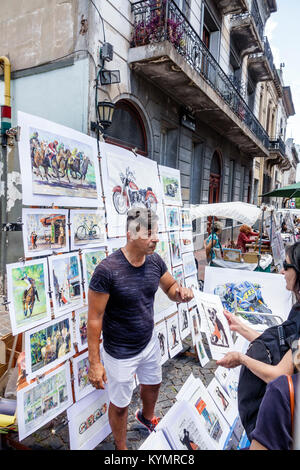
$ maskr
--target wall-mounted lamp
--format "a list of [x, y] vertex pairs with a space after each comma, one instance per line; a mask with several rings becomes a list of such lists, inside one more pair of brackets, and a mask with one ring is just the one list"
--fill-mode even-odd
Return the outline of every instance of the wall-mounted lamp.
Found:
[[115, 105], [114, 103], [107, 101], [101, 101], [103, 102], [98, 102], [97, 107], [97, 122], [91, 122], [91, 130], [94, 131], [99, 130], [102, 135], [104, 131], [110, 126], [112, 122]]

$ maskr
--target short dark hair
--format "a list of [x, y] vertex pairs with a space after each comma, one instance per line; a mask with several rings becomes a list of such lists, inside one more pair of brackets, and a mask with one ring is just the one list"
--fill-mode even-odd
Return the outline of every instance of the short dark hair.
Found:
[[148, 230], [152, 230], [154, 224], [158, 222], [158, 217], [156, 213], [150, 209], [143, 207], [136, 207], [129, 210], [127, 214], [126, 231], [132, 231], [139, 232], [142, 226]]

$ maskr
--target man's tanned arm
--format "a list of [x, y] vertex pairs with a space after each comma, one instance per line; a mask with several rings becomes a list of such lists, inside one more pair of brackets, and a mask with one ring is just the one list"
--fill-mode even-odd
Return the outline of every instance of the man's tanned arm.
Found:
[[168, 271], [160, 278], [160, 286], [162, 289], [171, 300], [177, 302], [188, 302], [194, 297], [192, 289], [183, 287], [180, 285], [178, 283]]

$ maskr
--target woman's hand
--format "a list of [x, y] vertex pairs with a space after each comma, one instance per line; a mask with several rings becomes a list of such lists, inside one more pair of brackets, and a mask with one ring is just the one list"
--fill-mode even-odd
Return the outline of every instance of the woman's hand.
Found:
[[227, 353], [221, 360], [216, 361], [216, 364], [222, 366], [226, 368], [234, 368], [240, 366], [242, 363], [242, 359], [244, 355], [242, 353], [235, 351]]
[[243, 323], [239, 320], [237, 316], [231, 313], [227, 310], [224, 310], [224, 314], [227, 320], [231, 331], [239, 332], [239, 331], [243, 325]]

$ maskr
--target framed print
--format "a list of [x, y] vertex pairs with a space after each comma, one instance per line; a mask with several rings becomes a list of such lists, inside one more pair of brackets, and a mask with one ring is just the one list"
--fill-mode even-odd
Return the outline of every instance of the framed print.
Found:
[[6, 265], [7, 277], [7, 293], [9, 301], [9, 312], [12, 331], [13, 335], [16, 335], [43, 323], [48, 322], [51, 318], [51, 312], [49, 294], [48, 268], [46, 258], [36, 260], [10, 264]]
[[68, 311], [72, 311], [83, 306], [82, 277], [79, 256], [77, 252], [49, 257], [50, 284], [51, 284], [52, 295], [54, 314], [57, 317]]
[[170, 204], [178, 206], [182, 205], [181, 191], [180, 176], [180, 171], [166, 166], [158, 165], [158, 169], [159, 171], [161, 184], [162, 186], [163, 200], [165, 204]]
[[73, 345], [74, 341], [72, 318], [72, 314], [68, 314], [63, 317], [51, 321], [33, 329], [25, 332], [25, 356], [26, 372], [29, 380], [41, 375], [70, 358], [74, 353]]
[[89, 248], [101, 246], [105, 244], [107, 238], [106, 233], [106, 229], [105, 210], [82, 210], [70, 210], [70, 221], [71, 243], [71, 250], [77, 250], [81, 248]]
[[21, 441], [28, 436], [46, 424], [68, 408], [73, 404], [70, 371], [70, 365], [67, 361], [66, 363], [56, 368], [52, 371], [46, 374], [44, 378], [39, 381], [35, 381], [29, 385], [17, 391], [17, 402], [18, 424], [19, 440]]
[[23, 205], [41, 205], [50, 206], [54, 203], [58, 206], [78, 206], [78, 199], [82, 207], [103, 207], [102, 192], [98, 160], [97, 143], [96, 139], [67, 127], [55, 123], [38, 117], [18, 111], [18, 124], [21, 129], [19, 145], [20, 165], [22, 181]]
[[194, 251], [193, 236], [193, 235], [191, 231], [181, 231], [180, 233], [181, 251], [182, 253], [191, 252], [189, 251], [193, 252]]
[[213, 359], [220, 359], [228, 352], [233, 350], [233, 344], [231, 332], [229, 328], [228, 322], [225, 316], [222, 304], [219, 297], [216, 295], [206, 294], [195, 290], [194, 293], [195, 299], [198, 305], [201, 305], [206, 317], [206, 333], [212, 356]]
[[120, 237], [116, 238], [108, 238], [106, 244], [106, 245], [108, 249], [108, 253], [111, 254], [126, 245], [127, 241], [126, 237]]
[[156, 246], [156, 250], [155, 250], [161, 257], [166, 264], [168, 268], [169, 272], [171, 269], [171, 262], [169, 244], [168, 234], [166, 233], [159, 233], [158, 237], [159, 241]]
[[180, 226], [181, 230], [187, 230], [192, 231], [192, 223], [190, 209], [188, 208], [180, 208]]
[[176, 314], [166, 320], [168, 339], [169, 350], [170, 356], [171, 358], [177, 355], [183, 348], [180, 336], [180, 332], [178, 318], [178, 313], [176, 313]]
[[166, 206], [164, 206], [165, 211], [166, 229], [168, 231], [175, 231], [179, 230], [180, 226], [179, 215], [179, 211], [178, 207]]
[[107, 254], [107, 246], [102, 246], [104, 247], [95, 248], [87, 250], [82, 250], [82, 258], [83, 276], [85, 296], [87, 302], [87, 297], [89, 285], [91, 279], [95, 269], [102, 260], [106, 258]]
[[48, 255], [53, 253], [53, 251], [62, 252], [69, 251], [68, 220], [68, 210], [64, 209], [59, 209], [55, 210], [51, 209], [28, 209], [22, 208], [23, 238], [24, 251], [25, 257], [31, 257]]
[[106, 390], [96, 390], [74, 404], [67, 410], [68, 423], [69, 427], [70, 447], [71, 450], [92, 450], [110, 434], [111, 430], [108, 419], [108, 415], [109, 399]]
[[227, 393], [214, 377], [208, 386], [207, 390], [219, 409], [222, 414], [231, 427], [238, 415], [237, 403], [231, 399]]
[[181, 340], [185, 339], [191, 332], [190, 323], [190, 319], [188, 307], [187, 303], [179, 303], [178, 306], [179, 327], [179, 329]]
[[177, 266], [172, 268], [172, 274], [174, 278], [178, 283], [180, 285], [185, 286], [185, 281], [184, 277], [183, 266], [181, 265]]
[[154, 329], [158, 339], [160, 347], [161, 357], [161, 365], [165, 363], [169, 358], [168, 343], [168, 336], [166, 323], [167, 322], [163, 321], [158, 324], [156, 324]]
[[170, 247], [171, 261], [172, 266], [175, 267], [181, 264], [182, 264], [182, 258], [181, 254], [180, 243], [179, 232], [169, 232]]
[[95, 389], [91, 384], [88, 378], [89, 365], [88, 354], [88, 350], [82, 354], [76, 357], [72, 358], [73, 370], [74, 379], [74, 383], [75, 401], [78, 401], [87, 395], [95, 390]]
[[139, 155], [136, 156], [133, 152], [117, 146], [100, 142], [101, 156], [101, 169], [107, 214], [108, 232], [108, 237], [117, 237], [126, 235], [126, 225], [127, 213], [130, 208], [137, 207], [144, 207], [152, 209], [156, 214], [158, 205], [162, 205], [162, 200], [160, 183], [158, 173], [157, 163], [153, 160]]
[[185, 278], [186, 278], [195, 274], [197, 274], [197, 269], [193, 252], [187, 252], [189, 253], [184, 253], [182, 256], [183, 265]]
[[80, 352], [87, 348], [88, 347], [87, 340], [87, 332], [88, 310], [88, 306], [85, 306], [75, 311], [75, 324], [76, 340], [78, 351]]

